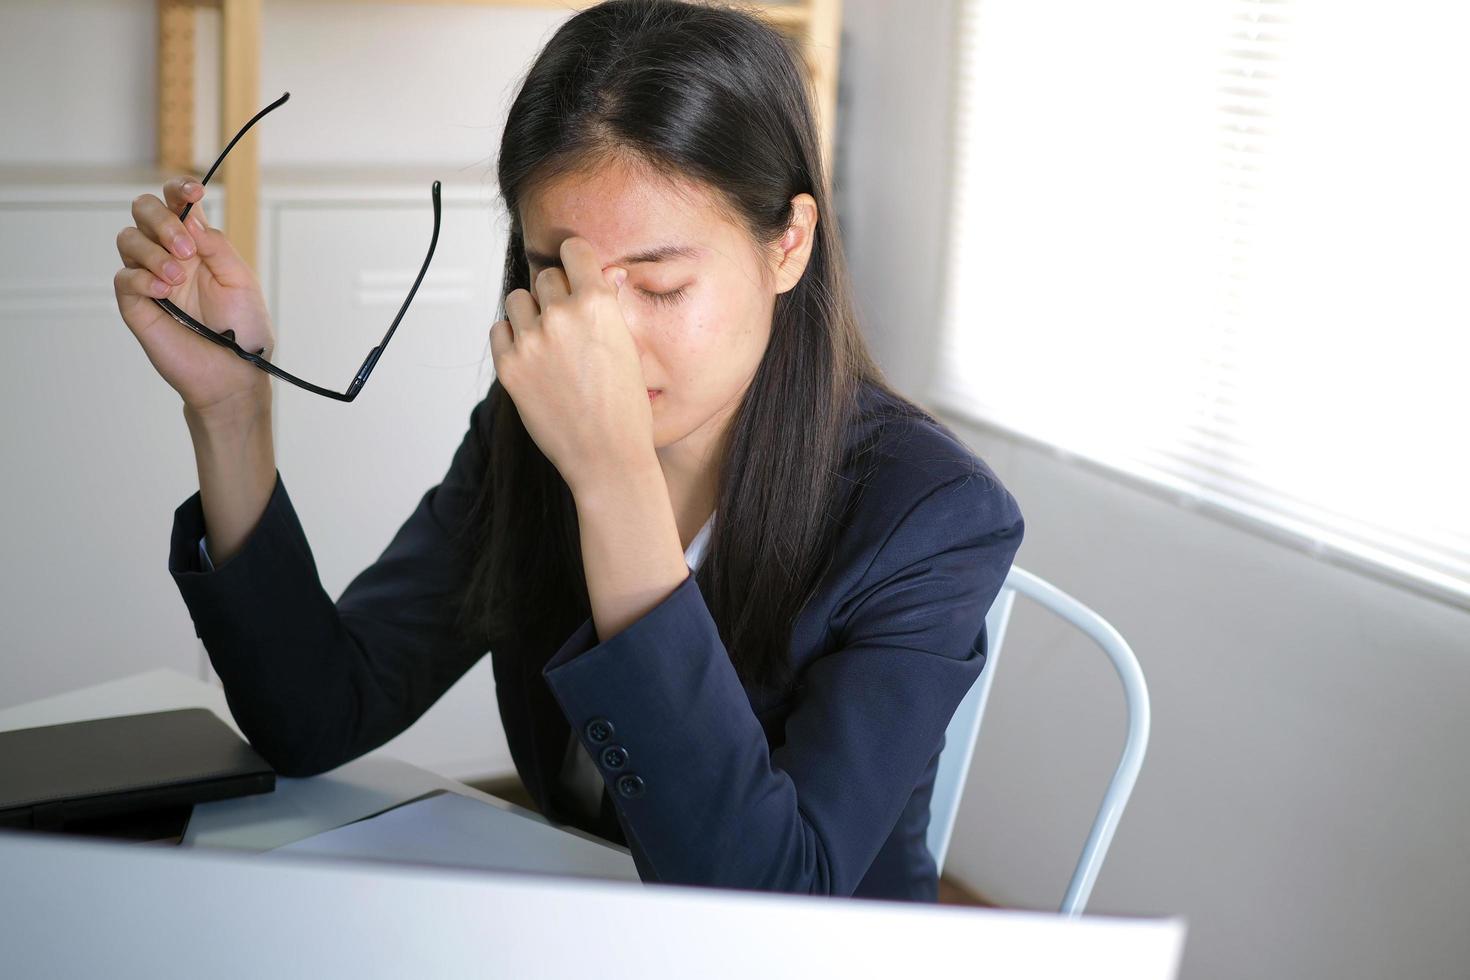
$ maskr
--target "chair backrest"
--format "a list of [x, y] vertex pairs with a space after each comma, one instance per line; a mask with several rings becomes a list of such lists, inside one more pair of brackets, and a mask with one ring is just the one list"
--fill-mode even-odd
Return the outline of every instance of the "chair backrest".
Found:
[[1013, 565], [985, 620], [986, 659], [979, 678], [961, 702], [947, 728], [931, 802], [931, 818], [927, 840], [938, 869], [942, 869], [985, 708], [1016, 595], [1021, 593], [1083, 631], [1107, 653], [1123, 684], [1128, 714], [1128, 727], [1122, 755], [1105, 794], [1059, 911], [1074, 917], [1082, 913], [1123, 810], [1132, 791], [1146, 751], [1150, 724], [1149, 700], [1143, 672], [1133, 652], [1115, 628], [1096, 613], [1042, 579]]

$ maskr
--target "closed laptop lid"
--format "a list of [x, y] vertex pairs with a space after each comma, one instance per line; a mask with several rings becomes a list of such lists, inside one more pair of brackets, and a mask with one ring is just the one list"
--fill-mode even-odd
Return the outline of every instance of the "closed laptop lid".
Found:
[[172, 805], [203, 802], [271, 791], [275, 785], [275, 771], [239, 735], [206, 707], [117, 716], [0, 732], [0, 826], [45, 828], [62, 826], [66, 821]]

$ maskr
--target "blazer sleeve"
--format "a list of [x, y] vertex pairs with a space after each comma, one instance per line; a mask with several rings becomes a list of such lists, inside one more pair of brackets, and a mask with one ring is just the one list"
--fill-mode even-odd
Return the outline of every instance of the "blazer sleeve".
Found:
[[956, 708], [981, 671], [985, 656], [984, 617], [1004, 582], [1025, 528], [1017, 503], [998, 482], [969, 474], [928, 491], [895, 526], [858, 584], [834, 613], [835, 649], [804, 667], [797, 703], [785, 721], [785, 743], [772, 752], [693, 575], [644, 616], [600, 644], [589, 618], [546, 664], [542, 674], [593, 758], [614, 744], [624, 749], [620, 768], [601, 767], [615, 806], [658, 881], [755, 890], [852, 896], [937, 751]]
[[175, 510], [168, 566], [222, 685], [232, 715], [250, 744], [283, 776], [305, 776], [327, 771], [377, 748], [409, 727], [481, 658], [487, 646], [462, 640], [453, 629], [457, 594], [469, 572], [467, 559], [455, 545], [482, 479], [485, 458], [479, 434], [488, 396], [471, 410], [469, 428], [441, 482], [427, 491], [375, 562], [356, 576], [334, 603], [322, 587], [310, 546], [279, 472], [263, 515], [238, 552], [211, 570], [200, 563], [200, 538], [206, 529], [198, 490]]

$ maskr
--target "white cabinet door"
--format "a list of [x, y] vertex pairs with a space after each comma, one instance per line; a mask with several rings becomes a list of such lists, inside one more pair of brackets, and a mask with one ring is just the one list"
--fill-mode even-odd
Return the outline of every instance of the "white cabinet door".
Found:
[[[435, 259], [365, 388], [353, 403], [340, 402], [276, 381], [275, 438], [278, 465], [309, 538], [327, 594], [337, 597], [356, 574], [376, 560], [427, 489], [440, 482], [467, 428], [469, 414], [494, 379], [487, 338], [499, 290], [504, 244], [485, 205], [445, 201]], [[318, 385], [343, 391], [397, 313], [423, 261], [432, 229], [432, 209], [422, 188], [410, 188], [401, 203], [374, 201], [317, 203], [293, 200], [276, 206], [267, 225], [277, 349], [272, 360], [285, 370]], [[513, 771], [496, 705], [491, 661], [488, 655], [417, 722], [384, 749], [405, 760], [451, 776], [470, 777]]]
[[145, 188], [47, 188], [0, 186], [0, 339], [4, 346], [3, 384], [0, 388], [0, 465], [4, 471], [0, 532], [0, 708], [163, 666], [198, 677], [199, 641], [166, 566], [173, 509], [198, 488], [192, 451], [178, 396], [158, 375], [118, 314], [111, 278], [121, 264], [115, 245], [116, 232], [131, 223], [130, 200]]

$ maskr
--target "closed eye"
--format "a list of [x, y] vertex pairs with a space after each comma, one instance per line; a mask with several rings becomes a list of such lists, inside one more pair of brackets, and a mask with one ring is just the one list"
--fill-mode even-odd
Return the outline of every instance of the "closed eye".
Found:
[[678, 302], [685, 294], [687, 287], [681, 287], [677, 289], [662, 293], [654, 292], [643, 289], [639, 286], [638, 291], [639, 292], [660, 304], [672, 304]]

